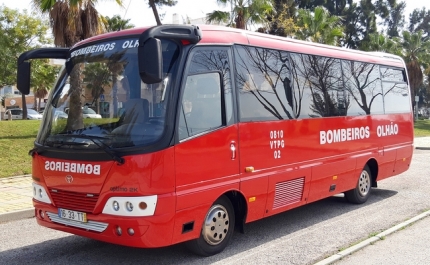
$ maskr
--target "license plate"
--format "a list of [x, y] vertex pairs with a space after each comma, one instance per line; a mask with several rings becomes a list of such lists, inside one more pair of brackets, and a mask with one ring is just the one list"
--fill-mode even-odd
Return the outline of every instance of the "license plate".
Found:
[[86, 213], [82, 212], [65, 209], [59, 208], [58, 211], [58, 216], [63, 219], [64, 219], [72, 220], [82, 222], [87, 222]]

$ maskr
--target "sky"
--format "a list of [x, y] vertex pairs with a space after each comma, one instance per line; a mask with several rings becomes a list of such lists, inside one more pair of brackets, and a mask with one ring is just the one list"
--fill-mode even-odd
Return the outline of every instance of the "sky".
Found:
[[[130, 23], [131, 23], [138, 27], [143, 26], [150, 26], [156, 24], [152, 11], [148, 6], [146, 0], [123, 0], [124, 8], [120, 8], [114, 0], [99, 0], [96, 7], [100, 14], [111, 17], [115, 15], [119, 15], [125, 19], [130, 19]], [[226, 11], [230, 10], [230, 6], [222, 7], [218, 6], [215, 0], [177, 0], [178, 4], [173, 7], [164, 7], [158, 10], [160, 14], [165, 14], [164, 18], [162, 21], [163, 24], [167, 24], [172, 22], [172, 18], [174, 13], [178, 14], [181, 19], [182, 16], [185, 20], [187, 16], [191, 19], [195, 19], [205, 17], [205, 14], [217, 10], [222, 10]], [[4, 5], [10, 8], [17, 9], [26, 9], [31, 10], [31, 0], [0, 0], [0, 5]], [[410, 13], [416, 8], [423, 8], [430, 9], [430, 1], [422, 0], [407, 0], [405, 16], [407, 21]]]

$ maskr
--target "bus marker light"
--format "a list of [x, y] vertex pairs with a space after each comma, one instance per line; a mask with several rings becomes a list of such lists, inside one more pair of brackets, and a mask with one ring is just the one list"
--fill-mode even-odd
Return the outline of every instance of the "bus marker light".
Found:
[[140, 202], [139, 204], [139, 208], [143, 210], [145, 210], [147, 208], [147, 204], [144, 202]]
[[333, 180], [337, 180], [338, 176], [333, 176]]
[[245, 170], [247, 172], [254, 172], [254, 167], [250, 166], [251, 167], [246, 167]]
[[249, 200], [249, 202], [254, 202], [256, 199], [256, 197], [250, 197]]

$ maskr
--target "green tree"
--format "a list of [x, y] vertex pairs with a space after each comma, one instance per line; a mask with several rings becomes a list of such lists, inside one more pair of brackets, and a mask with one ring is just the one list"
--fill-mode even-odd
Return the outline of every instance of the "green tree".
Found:
[[[25, 9], [21, 14], [18, 10], [14, 10], [1, 5], [0, 10], [0, 86], [9, 85], [16, 85], [17, 66], [16, 63], [20, 54], [24, 52], [50, 43], [52, 40], [46, 37], [46, 34], [49, 27], [48, 22], [43, 20], [36, 13], [28, 13]], [[23, 109], [23, 118], [26, 119], [27, 115], [26, 101], [25, 95], [22, 95]]]
[[59, 67], [50, 64], [48, 60], [35, 60], [32, 64], [31, 81], [31, 85], [33, 90], [34, 98], [34, 108], [38, 111], [40, 110], [41, 100], [45, 98], [55, 81], [57, 75], [59, 71]]
[[270, 27], [269, 34], [287, 37], [294, 37], [296, 33], [299, 29], [300, 28], [297, 24], [295, 20], [296, 18], [296, 10], [291, 8], [291, 6], [287, 3], [288, 4], [284, 4], [282, 9], [278, 9], [276, 13], [276, 17], [273, 18], [272, 22]]
[[299, 28], [295, 36], [299, 39], [305, 40], [332, 45], [338, 45], [341, 37], [343, 37], [343, 31], [342, 22], [340, 17], [331, 15], [326, 8], [320, 6], [315, 8], [313, 12], [309, 10], [302, 9], [298, 9], [297, 24]]
[[[40, 12], [49, 14], [50, 21], [54, 38], [54, 42], [56, 46], [65, 47], [70, 47], [82, 40], [98, 34], [102, 32], [102, 25], [101, 18], [95, 7], [97, 0], [32, 0], [34, 5]], [[67, 130], [75, 130], [83, 127], [82, 104], [81, 69], [75, 67], [70, 74], [70, 97], [69, 116], [66, 127]], [[119, 6], [122, 6], [122, 0], [115, 0]]]
[[116, 15], [112, 17], [104, 16], [102, 20], [106, 31], [109, 32], [117, 31], [125, 29], [133, 28], [135, 26], [132, 24], [130, 24], [130, 19], [123, 19], [118, 15]]
[[417, 95], [419, 86], [422, 84], [424, 75], [422, 70], [428, 68], [428, 64], [430, 61], [429, 55], [430, 53], [430, 41], [423, 39], [423, 31], [420, 31], [412, 33], [408, 31], [403, 31], [402, 39], [400, 41], [402, 49], [402, 53], [401, 54], [406, 64], [408, 74], [412, 97], [413, 104], [415, 105], [414, 96]]
[[162, 25], [160, 18], [160, 16], [157, 9], [157, 6], [161, 8], [163, 6], [173, 6], [177, 4], [177, 1], [171, 0], [148, 0], [148, 4], [151, 9], [152, 9], [157, 25]]
[[385, 20], [385, 24], [387, 27], [387, 35], [392, 38], [393, 37], [400, 37], [400, 33], [405, 25], [405, 18], [403, 14], [404, 14], [406, 6], [405, 2], [396, 3], [396, 1], [392, 1], [389, 6], [388, 15]]
[[232, 12], [233, 13], [216, 10], [210, 13], [206, 14], [206, 18], [207, 22], [227, 23], [228, 26], [242, 29], [247, 29], [247, 27], [253, 24], [263, 24], [266, 28], [268, 25], [268, 17], [273, 15], [274, 8], [272, 0], [217, 0], [218, 5], [225, 7], [229, 3], [233, 7]]
[[365, 41], [363, 42], [361, 46], [361, 50], [368, 51], [376, 51], [389, 53], [399, 55], [401, 55], [401, 49], [398, 38], [395, 38], [391, 39], [386, 35], [382, 33], [371, 33], [373, 34], [369, 34], [369, 38]]
[[83, 80], [86, 84], [86, 88], [91, 91], [91, 95], [94, 101], [90, 104], [96, 106], [96, 109], [98, 109], [98, 100], [100, 96], [104, 93], [104, 86], [109, 84], [109, 77], [111, 73], [105, 63], [94, 63], [88, 65], [83, 72], [84, 76]]
[[410, 14], [409, 19], [409, 31], [412, 32], [416, 32], [420, 30], [424, 31], [423, 32], [423, 37], [427, 37], [430, 36], [430, 10], [426, 10], [425, 8], [420, 9], [416, 9]]

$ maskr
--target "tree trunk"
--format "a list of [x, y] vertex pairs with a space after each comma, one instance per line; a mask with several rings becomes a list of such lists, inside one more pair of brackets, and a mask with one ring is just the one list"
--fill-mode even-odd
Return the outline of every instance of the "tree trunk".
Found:
[[68, 115], [66, 130], [73, 130], [82, 129], [83, 125], [82, 106], [83, 106], [81, 96], [82, 92], [80, 74], [80, 67], [74, 67], [70, 76], [70, 92], [69, 90], [70, 95]]
[[36, 93], [34, 93], [34, 103], [33, 110], [34, 108], [37, 112], [38, 111], [37, 104], [37, 100]]
[[149, 0], [149, 4], [152, 9], [157, 25], [162, 25], [161, 20], [160, 20], [158, 12], [156, 7], [155, 2], [154, 0]]

